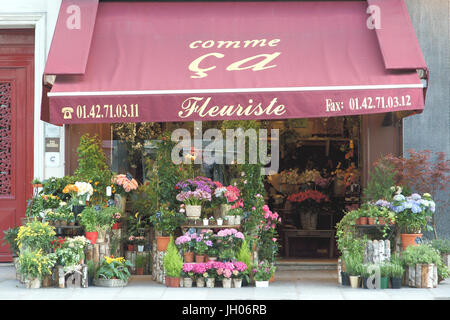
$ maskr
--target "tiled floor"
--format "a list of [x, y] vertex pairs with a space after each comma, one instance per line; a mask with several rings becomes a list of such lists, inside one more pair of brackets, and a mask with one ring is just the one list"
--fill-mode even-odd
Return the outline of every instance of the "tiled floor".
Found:
[[277, 271], [275, 275], [275, 282], [271, 283], [269, 288], [244, 287], [239, 289], [209, 288], [168, 288], [151, 280], [150, 276], [134, 276], [130, 281], [127, 287], [121, 288], [113, 288], [91, 287], [83, 289], [61, 289], [55, 288], [27, 289], [15, 279], [14, 267], [2, 265], [0, 269], [0, 299], [5, 300], [39, 299], [66, 300], [86, 299], [91, 300], [109, 300], [113, 299], [128, 300], [137, 300], [141, 299], [152, 300], [185, 300], [187, 296], [191, 300], [322, 300], [399, 300], [415, 300], [450, 299], [450, 279], [443, 282], [435, 289], [422, 289], [410, 288], [377, 290], [355, 289], [339, 285], [337, 281], [337, 272], [328, 270], [316, 271]]

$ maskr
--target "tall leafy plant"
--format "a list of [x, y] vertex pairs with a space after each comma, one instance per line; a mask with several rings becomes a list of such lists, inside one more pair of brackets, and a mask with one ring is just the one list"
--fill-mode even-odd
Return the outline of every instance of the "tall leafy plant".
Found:
[[172, 236], [171, 236], [166, 253], [163, 260], [163, 264], [166, 275], [170, 277], [180, 277], [183, 266], [183, 259], [179, 253], [178, 254], [178, 249], [176, 247]]

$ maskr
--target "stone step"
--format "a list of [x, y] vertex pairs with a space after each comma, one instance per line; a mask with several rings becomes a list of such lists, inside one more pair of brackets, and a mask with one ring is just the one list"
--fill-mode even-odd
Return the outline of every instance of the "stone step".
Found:
[[279, 271], [303, 271], [310, 270], [308, 271], [315, 270], [337, 270], [337, 260], [333, 260], [329, 259], [321, 261], [322, 260], [307, 260], [300, 259], [296, 260], [280, 260], [275, 263], [275, 265]]

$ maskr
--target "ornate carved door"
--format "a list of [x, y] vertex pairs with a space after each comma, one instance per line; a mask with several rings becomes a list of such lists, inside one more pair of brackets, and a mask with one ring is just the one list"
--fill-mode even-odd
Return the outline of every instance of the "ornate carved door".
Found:
[[[31, 182], [33, 178], [33, 137], [34, 109], [33, 102], [34, 88], [33, 84], [34, 78], [34, 32], [30, 30], [0, 30], [0, 231], [20, 225], [21, 218], [25, 216], [26, 201], [32, 194]], [[0, 246], [0, 262], [11, 261], [12, 257], [8, 246]], [[3, 238], [3, 232], [0, 232], [0, 239]]]

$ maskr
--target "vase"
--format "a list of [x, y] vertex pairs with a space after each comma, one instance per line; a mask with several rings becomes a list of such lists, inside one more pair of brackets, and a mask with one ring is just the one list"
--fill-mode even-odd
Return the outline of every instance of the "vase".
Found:
[[183, 279], [183, 287], [190, 288], [192, 287], [193, 282], [192, 278], [186, 277], [184, 278]]
[[27, 279], [25, 280], [26, 288], [31, 289], [36, 289], [41, 287], [41, 279], [37, 278], [33, 278], [31, 279]]
[[204, 277], [200, 277], [196, 279], [196, 286], [199, 287], [204, 287], [205, 285], [205, 279]]
[[307, 212], [301, 211], [300, 213], [300, 217], [302, 228], [302, 229], [307, 230], [316, 230], [317, 226], [317, 221], [318, 215], [316, 212], [306, 211]]
[[98, 278], [94, 279], [94, 284], [95, 286], [108, 287], [122, 287], [127, 286], [128, 282], [120, 279], [109, 279]]
[[214, 288], [215, 284], [215, 278], [206, 278], [206, 287], [210, 288]]
[[235, 220], [234, 217], [236, 216], [229, 215], [227, 216], [226, 217], [228, 226], [229, 225], [233, 225], [235, 224]]
[[240, 225], [241, 223], [241, 216], [238, 215], [234, 217], [234, 221], [235, 225]]
[[231, 288], [232, 280], [231, 278], [223, 278], [222, 283], [223, 288]]
[[192, 219], [199, 219], [201, 215], [201, 210], [202, 206], [200, 205], [186, 205], [186, 214], [187, 218]]
[[258, 288], [265, 288], [269, 287], [269, 283], [268, 279], [267, 281], [261, 281], [255, 280], [255, 286]]
[[126, 205], [127, 199], [126, 195], [119, 194], [115, 194], [114, 196], [114, 200], [115, 206], [119, 209], [122, 214], [124, 214], [126, 210]]
[[359, 281], [360, 277], [358, 276], [349, 276], [350, 284], [351, 288], [359, 288]]
[[85, 232], [85, 236], [89, 241], [90, 239], [91, 244], [96, 244], [97, 242], [98, 232], [96, 231], [92, 232]]
[[169, 243], [170, 241], [170, 237], [161, 236], [157, 236], [159, 237], [156, 237], [157, 241], [157, 250], [160, 251], [166, 251]]
[[242, 286], [242, 278], [238, 279], [237, 278], [233, 279], [233, 287], [236, 288], [241, 288]]
[[184, 257], [184, 262], [187, 263], [192, 263], [194, 260], [194, 253], [190, 251], [183, 253]]
[[226, 216], [228, 211], [231, 210], [231, 205], [229, 204], [221, 204], [220, 207], [220, 215], [223, 219]]
[[385, 225], [386, 223], [386, 218], [382, 217], [378, 217], [378, 224], [381, 225]]
[[106, 239], [106, 230], [101, 229], [96, 232], [98, 232], [97, 243], [104, 243]]
[[205, 260], [205, 255], [195, 255], [195, 262], [198, 263], [203, 263]]
[[137, 247], [138, 251], [137, 249], [138, 252], [143, 252], [144, 250], [144, 245], [138, 245]]
[[401, 237], [402, 250], [404, 250], [409, 246], [416, 246], [421, 243], [422, 243], [422, 234], [420, 233], [406, 234], [402, 233], [401, 236]]

